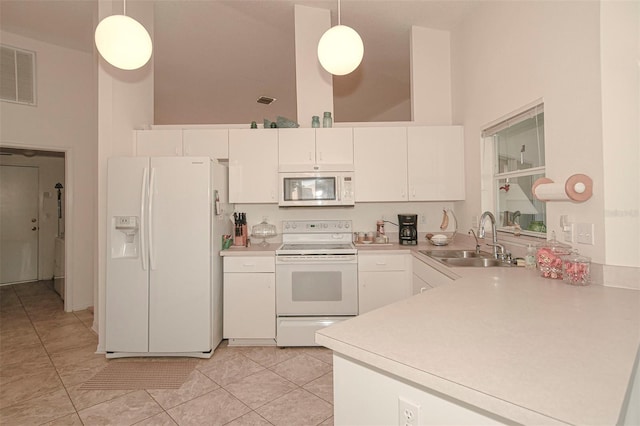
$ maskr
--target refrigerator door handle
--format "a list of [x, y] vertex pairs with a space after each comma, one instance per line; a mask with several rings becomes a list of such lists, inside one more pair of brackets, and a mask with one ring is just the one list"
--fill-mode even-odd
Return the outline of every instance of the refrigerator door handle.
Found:
[[156, 269], [154, 248], [153, 237], [153, 218], [154, 214], [153, 209], [153, 203], [155, 187], [155, 168], [151, 168], [149, 189], [148, 216], [149, 214], [148, 233], [149, 250], [150, 266], [151, 271]]
[[148, 189], [148, 168], [145, 167], [143, 173], [141, 192], [140, 207], [140, 234], [141, 256], [142, 266], [143, 270], [147, 270], [147, 264], [148, 256], [146, 244], [146, 237], [145, 233], [146, 227], [146, 219], [145, 215], [146, 213], [145, 209], [146, 205], [146, 196]]

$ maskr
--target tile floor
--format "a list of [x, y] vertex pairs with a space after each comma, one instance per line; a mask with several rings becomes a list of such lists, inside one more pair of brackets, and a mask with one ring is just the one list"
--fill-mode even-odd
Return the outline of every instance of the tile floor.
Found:
[[78, 388], [109, 362], [118, 362], [94, 353], [97, 345], [97, 336], [90, 328], [94, 319], [90, 311], [64, 313], [60, 297], [54, 292], [50, 280], [0, 287], [0, 424], [5, 425], [201, 425], [333, 425], [332, 352], [324, 348], [228, 347], [225, 340], [210, 359], [198, 361], [198, 365], [181, 388], [174, 390], [156, 390], [86, 391]]

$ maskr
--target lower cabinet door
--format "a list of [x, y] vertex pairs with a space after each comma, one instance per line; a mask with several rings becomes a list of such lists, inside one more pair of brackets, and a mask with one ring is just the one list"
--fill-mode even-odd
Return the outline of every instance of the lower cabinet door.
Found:
[[375, 309], [411, 296], [411, 292], [408, 287], [406, 278], [407, 274], [405, 271], [381, 271], [377, 272], [359, 272], [359, 315]]
[[275, 339], [276, 333], [275, 288], [275, 273], [224, 273], [223, 312], [223, 337], [239, 339]]

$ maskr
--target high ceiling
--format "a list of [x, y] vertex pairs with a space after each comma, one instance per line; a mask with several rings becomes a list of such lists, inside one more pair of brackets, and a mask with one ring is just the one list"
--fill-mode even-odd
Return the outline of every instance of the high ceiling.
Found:
[[[296, 118], [296, 104], [294, 40], [294, 4], [332, 10], [332, 23], [337, 24], [337, 0], [155, 0], [154, 46], [155, 124], [243, 123], [264, 118], [274, 119], [278, 115]], [[365, 45], [365, 57], [359, 68], [350, 75], [334, 78], [334, 113], [336, 121], [402, 121], [410, 119], [409, 34], [412, 25], [451, 31], [471, 12], [479, 0], [406, 1], [402, 0], [341, 0], [341, 22], [359, 31]], [[94, 51], [92, 36], [97, 19], [97, 0], [0, 0], [0, 25], [3, 30], [79, 50]], [[260, 95], [275, 97], [277, 101], [268, 106], [255, 103]]]

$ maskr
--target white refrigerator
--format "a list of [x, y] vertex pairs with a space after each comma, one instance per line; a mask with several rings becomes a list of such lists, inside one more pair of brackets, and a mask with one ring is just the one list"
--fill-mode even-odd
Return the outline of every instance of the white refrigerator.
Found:
[[106, 331], [105, 344], [108, 358], [132, 356], [179, 356], [210, 357], [222, 338], [222, 264], [219, 254], [222, 234], [231, 234], [231, 224], [225, 202], [228, 185], [226, 168], [206, 157], [115, 157], [108, 160], [107, 215], [108, 227], [106, 285]]

